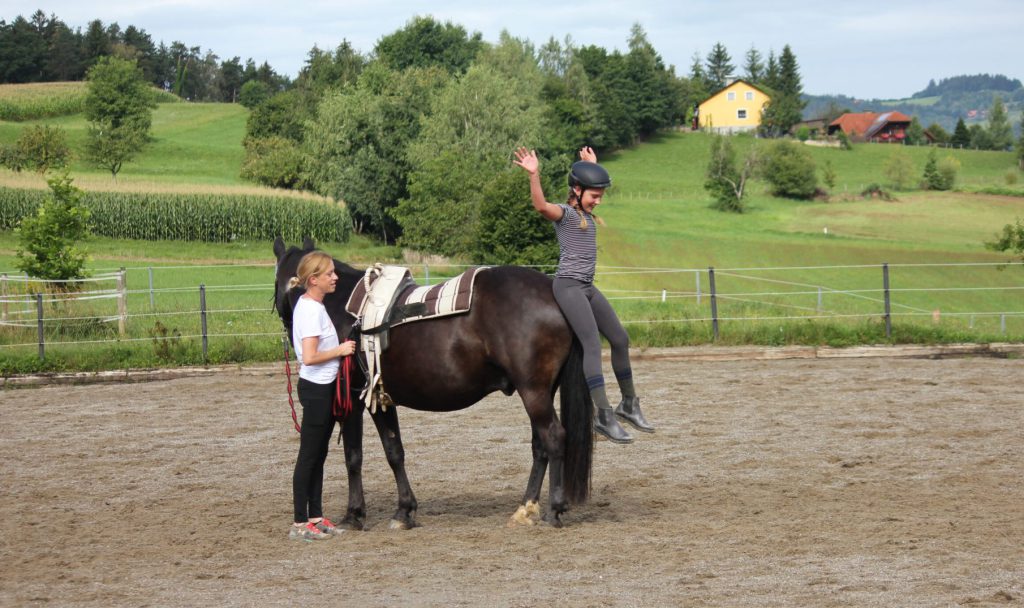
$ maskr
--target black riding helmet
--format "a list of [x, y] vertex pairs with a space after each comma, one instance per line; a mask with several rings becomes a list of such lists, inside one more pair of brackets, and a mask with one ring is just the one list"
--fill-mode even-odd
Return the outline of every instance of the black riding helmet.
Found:
[[590, 188], [608, 188], [611, 184], [611, 178], [607, 171], [597, 163], [586, 161], [577, 161], [572, 166], [568, 178], [568, 183], [570, 187], [580, 186], [585, 189]]

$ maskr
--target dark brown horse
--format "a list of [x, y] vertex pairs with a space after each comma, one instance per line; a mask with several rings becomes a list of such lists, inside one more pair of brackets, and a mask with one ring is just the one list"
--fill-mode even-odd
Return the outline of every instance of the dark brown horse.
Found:
[[[494, 391], [519, 394], [531, 422], [533, 463], [523, 501], [513, 517], [514, 522], [533, 523], [539, 514], [539, 498], [546, 470], [550, 467], [549, 508], [543, 519], [558, 527], [570, 503], [583, 503], [589, 496], [593, 441], [592, 405], [582, 371], [582, 352], [553, 297], [550, 279], [542, 273], [519, 267], [496, 267], [477, 275], [472, 306], [468, 313], [409, 323], [390, 329], [390, 345], [381, 358], [383, 386], [395, 403], [417, 410], [443, 412], [467, 408]], [[371, 414], [398, 485], [398, 507], [392, 519], [392, 527], [407, 528], [415, 526], [417, 503], [406, 475], [396, 407], [389, 407]], [[362, 411], [357, 393], [353, 395], [354, 411], [341, 421], [349, 488], [349, 501], [343, 524], [361, 530], [366, 516], [361, 474], [362, 454]], [[277, 260], [275, 307], [290, 334], [293, 305], [302, 292], [301, 288], [287, 290], [288, 280], [295, 275], [300, 258], [315, 246], [308, 238], [301, 249], [287, 246], [279, 237], [273, 245]], [[325, 298], [324, 304], [341, 338], [351, 333], [355, 319], [344, 310], [347, 299], [364, 272], [335, 260], [338, 281], [336, 291]], [[555, 412], [553, 400], [557, 388], [561, 396], [561, 422]], [[365, 381], [360, 373], [352, 392], [358, 393]]]

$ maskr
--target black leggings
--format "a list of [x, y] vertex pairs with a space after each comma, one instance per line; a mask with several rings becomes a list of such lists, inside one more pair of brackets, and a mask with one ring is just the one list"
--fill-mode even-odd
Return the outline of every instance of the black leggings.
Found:
[[322, 497], [324, 464], [327, 457], [329, 444], [334, 427], [332, 407], [335, 391], [335, 383], [321, 385], [300, 377], [298, 384], [298, 396], [303, 409], [300, 438], [300, 445], [293, 476], [294, 522], [303, 523], [310, 519], [323, 517]]
[[553, 285], [553, 293], [563, 313], [582, 345], [584, 353], [583, 366], [588, 385], [591, 390], [604, 385], [604, 379], [601, 363], [601, 347], [600, 336], [603, 335], [610, 342], [612, 367], [618, 381], [632, 377], [629, 356], [629, 337], [608, 301], [593, 284], [563, 277], [555, 277]]

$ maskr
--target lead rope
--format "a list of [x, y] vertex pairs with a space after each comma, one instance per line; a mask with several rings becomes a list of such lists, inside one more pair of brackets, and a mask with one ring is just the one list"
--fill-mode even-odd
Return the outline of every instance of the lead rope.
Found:
[[288, 340], [287, 336], [283, 336], [282, 340], [284, 351], [284, 359], [287, 384], [288, 401], [291, 409], [291, 415], [296, 432], [301, 433], [301, 427], [298, 421], [292, 394], [292, 388], [290, 364], [290, 356]]
[[[333, 411], [334, 416], [339, 419], [344, 419], [352, 411], [351, 385], [352, 355], [342, 357], [341, 364], [341, 372], [338, 376], [336, 382], [336, 387]], [[341, 389], [344, 382], [344, 390]]]

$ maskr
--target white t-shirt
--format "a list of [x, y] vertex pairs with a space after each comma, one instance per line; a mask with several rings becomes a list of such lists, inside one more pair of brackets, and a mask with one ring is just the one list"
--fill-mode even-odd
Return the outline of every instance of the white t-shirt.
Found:
[[339, 358], [334, 358], [326, 362], [315, 365], [303, 365], [302, 339], [310, 337], [319, 337], [317, 352], [322, 352], [336, 348], [340, 343], [336, 330], [323, 304], [307, 297], [303, 296], [298, 299], [293, 312], [293, 346], [300, 365], [299, 376], [314, 383], [329, 384], [335, 382], [339, 369]]

